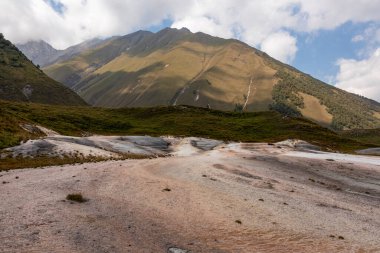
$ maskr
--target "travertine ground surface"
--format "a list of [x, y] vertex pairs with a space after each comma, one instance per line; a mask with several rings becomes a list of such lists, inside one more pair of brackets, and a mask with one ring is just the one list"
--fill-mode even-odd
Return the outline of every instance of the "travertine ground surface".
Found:
[[[0, 172], [0, 252], [309, 252], [380, 252], [380, 158], [348, 156], [300, 151], [295, 152], [291, 147], [262, 144], [223, 144], [210, 151], [200, 150], [186, 143], [178, 146], [174, 156], [154, 159], [115, 161]], [[89, 200], [84, 203], [75, 203], [64, 199], [71, 193], [80, 193]]]

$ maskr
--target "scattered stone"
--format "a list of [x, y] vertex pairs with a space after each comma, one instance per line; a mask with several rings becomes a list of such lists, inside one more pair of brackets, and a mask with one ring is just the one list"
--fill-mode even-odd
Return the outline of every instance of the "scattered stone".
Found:
[[261, 198], [258, 200], [264, 202], [264, 199]]
[[338, 239], [343, 240], [344, 240], [344, 237], [343, 236], [339, 236]]
[[15, 179], [19, 179], [18, 175], [17, 177], [16, 175]]
[[238, 170], [233, 170], [232, 173], [243, 177], [255, 179], [260, 180], [262, 180], [262, 178], [258, 176], [253, 175], [247, 172], [242, 171]]
[[294, 139], [289, 139], [284, 141], [275, 143], [278, 148], [284, 147], [293, 148], [299, 151], [306, 151], [313, 150], [317, 151], [321, 150], [321, 148], [315, 145], [309, 143], [305, 141]]
[[169, 247], [167, 252], [170, 253], [188, 253], [189, 251], [182, 249], [174, 247]]
[[202, 177], [206, 177], [208, 176], [203, 174]]
[[370, 148], [368, 149], [367, 149], [356, 151], [357, 154], [368, 155], [380, 155], [380, 148]]
[[333, 159], [326, 159], [326, 161], [336, 161]]
[[169, 188], [164, 188], [163, 191], [171, 192], [170, 191], [172, 190]]
[[235, 223], [240, 224], [242, 224], [241, 220], [235, 220]]

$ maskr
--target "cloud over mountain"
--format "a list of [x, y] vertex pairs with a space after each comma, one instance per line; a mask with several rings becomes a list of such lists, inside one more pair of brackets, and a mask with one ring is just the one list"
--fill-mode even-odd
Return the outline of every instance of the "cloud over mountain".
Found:
[[342, 89], [371, 98], [376, 100], [380, 100], [380, 74], [379, 70], [380, 62], [380, 47], [367, 59], [362, 60], [344, 59], [340, 60], [338, 63], [340, 67], [340, 70], [337, 76], [337, 84], [336, 86]]
[[[342, 70], [346, 68], [349, 61], [371, 62], [374, 53], [379, 46], [377, 38], [380, 27], [380, 0], [338, 0], [334, 1], [326, 0], [313, 1], [309, 0], [242, 0], [238, 1], [232, 0], [190, 0], [186, 1], [176, 0], [62, 0], [1, 0], [0, 5], [0, 31], [14, 43], [22, 43], [31, 40], [45, 40], [56, 48], [61, 49], [95, 37], [107, 37], [115, 35], [123, 35], [141, 29], [147, 29], [169, 25], [176, 28], [187, 27], [193, 32], [201, 31], [216, 36], [227, 38], [236, 38], [264, 51], [276, 58], [291, 64], [297, 53], [300, 37], [305, 35], [311, 37], [323, 30], [333, 30], [348, 22], [353, 24], [364, 23], [371, 23], [370, 29], [362, 34], [357, 34], [350, 43], [368, 43], [358, 54], [360, 59], [346, 59], [339, 62]], [[344, 73], [338, 73], [337, 79], [342, 86]]]
[[[32, 39], [42, 39], [47, 41], [57, 48], [63, 48], [90, 38], [125, 34], [140, 29], [146, 29], [155, 25], [159, 25], [165, 20], [170, 20], [174, 28], [187, 27], [194, 32], [201, 31], [220, 37], [235, 37], [253, 46], [260, 47], [265, 41], [264, 48], [268, 48], [268, 44], [274, 36], [287, 34], [286, 39], [288, 44], [280, 47], [288, 53], [277, 56], [282, 60], [290, 60], [294, 57], [296, 50], [293, 42], [297, 39], [287, 31], [313, 32], [322, 29], [332, 29], [348, 21], [361, 22], [379, 20], [380, 4], [379, 0], [343, 1], [327, 1], [285, 0], [275, 0], [261, 1], [241, 0], [238, 4], [233, 0], [221, 0], [215, 5], [215, 1], [209, 0], [198, 1], [158, 0], [153, 1], [145, 0], [136, 1], [128, 0], [18, 0], [2, 0], [0, 4], [0, 29], [9, 38], [16, 43], [25, 42]], [[275, 49], [271, 44], [270, 49], [275, 53], [280, 49]]]

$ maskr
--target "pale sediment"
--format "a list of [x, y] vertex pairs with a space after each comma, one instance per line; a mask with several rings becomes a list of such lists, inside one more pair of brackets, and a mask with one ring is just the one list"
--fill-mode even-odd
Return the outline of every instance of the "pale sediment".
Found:
[[[347, 160], [308, 156], [306, 151], [304, 157], [294, 156], [295, 148], [264, 144], [217, 144], [213, 150], [205, 151], [193, 146], [195, 139], [165, 139], [169, 144], [173, 156], [154, 159], [112, 161], [89, 164], [50, 167], [42, 169], [24, 169], [0, 173], [0, 179], [6, 183], [0, 185], [0, 252], [380, 252], [380, 246], [380, 162], [379, 158], [370, 157], [357, 161], [354, 156]], [[83, 203], [75, 203], [65, 200], [67, 194], [80, 193], [89, 201]], [[159, 140], [156, 145], [162, 146]]]

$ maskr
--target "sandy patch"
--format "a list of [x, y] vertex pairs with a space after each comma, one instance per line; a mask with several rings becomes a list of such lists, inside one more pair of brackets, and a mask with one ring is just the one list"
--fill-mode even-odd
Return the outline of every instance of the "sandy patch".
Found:
[[330, 125], [332, 121], [333, 117], [328, 111], [328, 108], [320, 103], [319, 99], [308, 94], [307, 94], [300, 92], [298, 94], [303, 98], [304, 104], [304, 108], [301, 108], [300, 110], [303, 116], [312, 120], [320, 123], [324, 125]]

